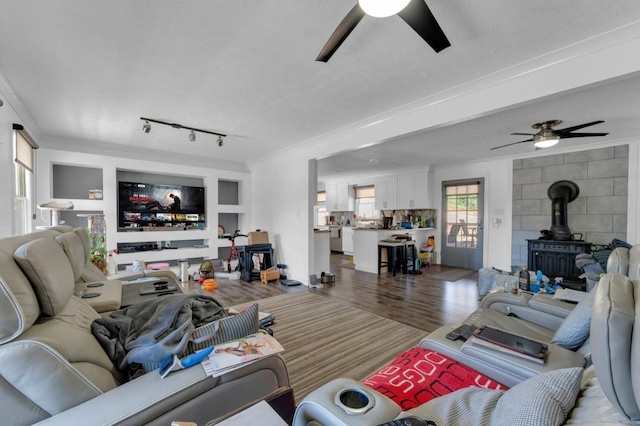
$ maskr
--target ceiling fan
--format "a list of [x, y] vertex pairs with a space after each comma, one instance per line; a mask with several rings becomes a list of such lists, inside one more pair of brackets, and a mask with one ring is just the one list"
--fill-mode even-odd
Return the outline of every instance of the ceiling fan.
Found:
[[532, 128], [541, 130], [537, 133], [533, 134], [527, 133], [512, 133], [512, 135], [523, 135], [532, 136], [532, 138], [525, 140], [491, 148], [493, 150], [521, 143], [532, 142], [536, 148], [548, 148], [558, 143], [560, 139], [583, 137], [599, 137], [608, 135], [608, 133], [576, 133], [573, 131], [605, 122], [600, 120], [561, 129], [554, 130], [553, 127], [562, 123], [562, 120], [549, 120], [533, 124]]
[[386, 17], [396, 14], [417, 32], [437, 53], [451, 45], [429, 8], [424, 0], [398, 0], [392, 1], [370, 0], [360, 0], [348, 13], [340, 23], [331, 36], [317, 57], [315, 61], [327, 62], [366, 14], [375, 17]]

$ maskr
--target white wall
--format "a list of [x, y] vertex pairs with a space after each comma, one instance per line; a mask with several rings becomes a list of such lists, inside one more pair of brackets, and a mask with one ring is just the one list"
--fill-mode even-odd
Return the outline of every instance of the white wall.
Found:
[[293, 152], [288, 155], [274, 158], [270, 161], [257, 163], [252, 171], [254, 190], [253, 194], [254, 227], [269, 231], [270, 242], [275, 245], [276, 262], [288, 265], [289, 278], [308, 283], [313, 254], [313, 225], [311, 195], [315, 196], [315, 180], [310, 191], [309, 160], [303, 152]]
[[[183, 176], [203, 179], [205, 188], [207, 224], [208, 235], [210, 248], [204, 252], [210, 258], [218, 258], [218, 244], [227, 244], [228, 240], [217, 241], [218, 214], [220, 210], [218, 203], [218, 179], [239, 181], [239, 204], [234, 212], [239, 212], [239, 224], [243, 229], [250, 229], [252, 221], [252, 211], [251, 207], [252, 189], [251, 175], [245, 172], [223, 171], [215, 169], [116, 157], [41, 148], [39, 154], [37, 184], [39, 190], [37, 204], [52, 200], [52, 164], [76, 165], [103, 168], [103, 200], [89, 200], [81, 199], [71, 200], [74, 204], [75, 210], [98, 210], [104, 213], [107, 226], [107, 249], [115, 249], [117, 241], [124, 242], [123, 236], [117, 234], [117, 170], [127, 170], [165, 175]], [[191, 239], [198, 231], [186, 231], [182, 235], [176, 234], [176, 239]], [[45, 222], [38, 216], [35, 226], [50, 224], [47, 216]], [[153, 241], [155, 232], [147, 232], [146, 239]]]
[[[510, 270], [511, 253], [512, 203], [512, 159], [501, 159], [490, 161], [451, 165], [437, 168], [435, 174], [434, 191], [435, 201], [442, 216], [442, 182], [455, 180], [475, 178], [484, 178], [484, 203], [483, 266], [491, 266], [505, 270]], [[443, 241], [439, 234], [436, 238], [436, 246], [441, 248]]]

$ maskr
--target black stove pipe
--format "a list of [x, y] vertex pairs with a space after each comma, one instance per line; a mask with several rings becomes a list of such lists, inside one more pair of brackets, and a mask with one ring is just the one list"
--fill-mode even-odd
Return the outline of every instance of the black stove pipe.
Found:
[[572, 235], [568, 225], [567, 211], [568, 203], [573, 201], [579, 196], [579, 188], [575, 182], [564, 180], [553, 183], [548, 190], [548, 196], [552, 201], [552, 225], [550, 230], [553, 240], [563, 241], [570, 240]]

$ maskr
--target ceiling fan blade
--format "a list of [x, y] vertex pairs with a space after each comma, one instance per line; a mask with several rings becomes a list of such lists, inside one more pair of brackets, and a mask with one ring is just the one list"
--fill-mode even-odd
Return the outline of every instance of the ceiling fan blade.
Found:
[[522, 143], [528, 142], [532, 142], [534, 140], [532, 139], [527, 139], [529, 140], [525, 140], [517, 142], [511, 143], [504, 145], [496, 147], [491, 148], [490, 150], [493, 150], [510, 146]]
[[608, 135], [610, 133], [568, 133], [566, 134], [561, 134], [559, 135], [561, 139], [571, 138], [582, 137], [600, 137]]
[[574, 126], [561, 129], [553, 130], [558, 134], [567, 133], [587, 127], [605, 122], [601, 120], [597, 120], [599, 121], [594, 121], [592, 122]]
[[412, 0], [398, 15], [422, 37], [437, 53], [451, 45], [443, 31], [424, 0]]
[[316, 61], [321, 61], [326, 63], [337, 50], [365, 15], [364, 11], [360, 7], [358, 3], [356, 4], [343, 19], [328, 40], [316, 59]]
[[511, 133], [511, 135], [522, 135], [529, 136], [533, 136], [536, 134], [528, 133]]

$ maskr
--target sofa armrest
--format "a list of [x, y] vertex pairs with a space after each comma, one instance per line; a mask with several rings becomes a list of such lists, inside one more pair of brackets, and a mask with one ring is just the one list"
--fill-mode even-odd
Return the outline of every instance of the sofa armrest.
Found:
[[213, 418], [223, 417], [228, 413], [252, 402], [258, 402], [272, 393], [276, 389], [290, 386], [284, 359], [277, 355], [272, 355], [216, 378], [208, 377], [200, 365], [172, 373], [162, 380], [156, 370], [83, 403], [38, 423], [40, 425], [65, 425], [87, 423], [104, 425], [123, 424], [139, 425], [144, 424], [165, 426], [176, 420], [193, 422], [204, 425]]
[[495, 292], [487, 295], [482, 301], [480, 308], [487, 308], [492, 309], [507, 315], [511, 314], [526, 321], [534, 323], [551, 330], [556, 330], [576, 305], [560, 301], [547, 294], [535, 294], [527, 292], [522, 292], [516, 295], [502, 292]]
[[108, 280], [114, 280], [129, 281], [138, 279], [146, 277], [169, 278], [173, 279], [177, 281], [178, 279], [177, 275], [173, 271], [169, 270], [147, 270], [143, 271], [125, 271], [114, 274], [107, 277]]
[[505, 305], [529, 307], [529, 301], [534, 295], [530, 293], [524, 292], [517, 294], [508, 293], [503, 291], [495, 291], [486, 295], [482, 300], [479, 308], [485, 308], [497, 309], [493, 306], [498, 304]]
[[531, 308], [541, 312], [545, 312], [564, 319], [568, 316], [571, 311], [575, 308], [576, 304], [562, 301], [563, 300], [555, 299], [550, 295], [546, 294], [537, 294], [532, 298], [530, 299], [529, 304]]
[[[311, 424], [316, 424], [340, 426], [367, 426], [384, 423], [392, 420], [402, 413], [400, 407], [389, 398], [355, 380], [344, 378], [340, 378], [331, 381], [310, 393], [297, 407], [294, 418], [293, 426], [305, 426]], [[355, 394], [357, 398], [351, 397], [358, 402], [350, 406], [358, 408], [350, 408], [349, 394]]]
[[582, 355], [555, 345], [549, 344], [549, 350], [547, 360], [543, 365], [534, 361], [530, 361], [498, 351], [476, 345], [467, 344], [459, 340], [453, 341], [446, 338], [446, 334], [454, 329], [458, 324], [444, 325], [430, 334], [419, 343], [420, 347], [438, 352], [463, 364], [479, 372], [508, 387], [512, 387], [525, 380], [544, 372], [560, 368], [577, 367], [585, 367], [586, 361]]

